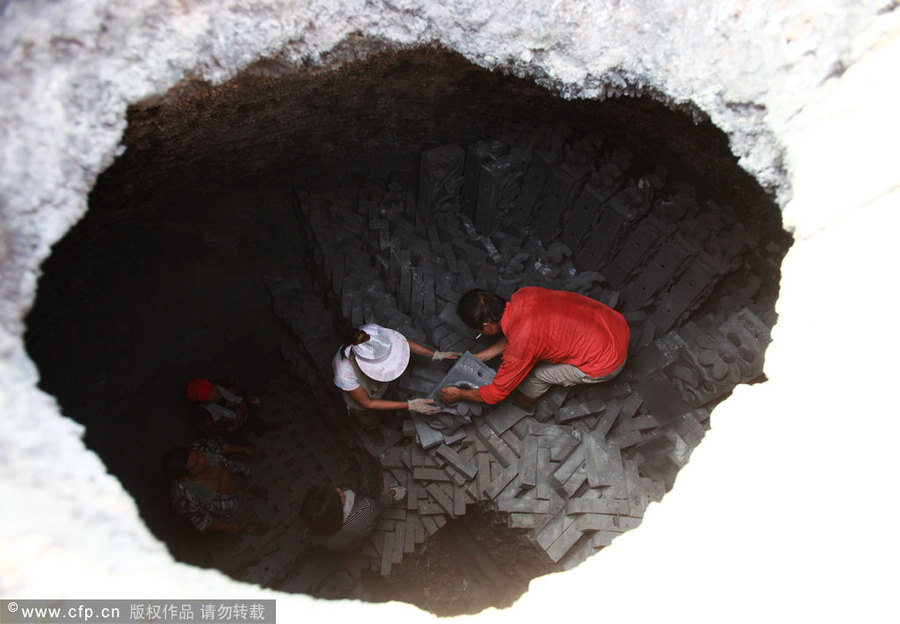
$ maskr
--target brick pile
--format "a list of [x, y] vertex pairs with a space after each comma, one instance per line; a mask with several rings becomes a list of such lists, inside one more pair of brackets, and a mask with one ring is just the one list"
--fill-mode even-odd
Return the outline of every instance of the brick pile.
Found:
[[[409, 489], [407, 500], [388, 509], [364, 551], [370, 567], [385, 575], [450, 520], [464, 516], [468, 505], [487, 506], [506, 518], [507, 527], [546, 556], [548, 566], [572, 566], [639, 523], [649, 503], [660, 500], [707, 430], [711, 409], [738, 384], [759, 381], [771, 323], [760, 287], [784, 250], [771, 245], [760, 248], [761, 233], [741, 223], [731, 209], [697, 197], [691, 185], [667, 178], [666, 170], [640, 171], [627, 150], [608, 148], [594, 135], [579, 135], [563, 124], [535, 128], [517, 127], [471, 146], [446, 145], [423, 152], [417, 189], [406, 188], [398, 177], [389, 181], [349, 180], [333, 193], [296, 189], [297, 211], [309, 248], [307, 269], [318, 286], [321, 303], [312, 305], [285, 297], [287, 279], [268, 283], [287, 334], [285, 356], [317, 361], [321, 370], [306, 377], [330, 386], [330, 359], [338, 344], [308, 335], [307, 317], [344, 317], [356, 326], [370, 321], [394, 328], [413, 340], [445, 350], [478, 352], [490, 343], [462, 323], [454, 309], [461, 294], [474, 287], [487, 288], [507, 298], [518, 288], [532, 285], [579, 292], [625, 312], [633, 331], [628, 365], [615, 381], [594, 386], [552, 389], [531, 415], [506, 401], [496, 406], [480, 406], [469, 422], [451, 434], [425, 431], [410, 419], [399, 429], [383, 429], [387, 441], [378, 447], [360, 438], [388, 476]], [[393, 389], [399, 399], [433, 394], [451, 365], [416, 357]]]

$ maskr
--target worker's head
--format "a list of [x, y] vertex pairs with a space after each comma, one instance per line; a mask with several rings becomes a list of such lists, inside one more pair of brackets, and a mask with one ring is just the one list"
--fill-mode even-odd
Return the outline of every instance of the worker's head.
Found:
[[204, 402], [209, 400], [214, 388], [212, 382], [204, 378], [197, 378], [189, 381], [186, 387], [185, 394], [187, 399], [193, 402]]
[[317, 486], [309, 490], [305, 496], [301, 508], [301, 516], [311, 532], [317, 535], [328, 535], [337, 531], [343, 525], [343, 497], [340, 489]]
[[373, 324], [367, 324], [355, 330], [351, 337], [350, 345], [345, 344], [341, 351], [346, 358], [352, 352], [359, 369], [370, 378], [380, 382], [388, 382], [398, 378], [405, 370], [409, 362], [410, 356], [409, 341], [399, 332]]
[[500, 321], [507, 302], [494, 292], [478, 289], [474, 289], [465, 293], [460, 300], [457, 307], [458, 314], [464, 323], [476, 331], [488, 335], [495, 335], [500, 333]]

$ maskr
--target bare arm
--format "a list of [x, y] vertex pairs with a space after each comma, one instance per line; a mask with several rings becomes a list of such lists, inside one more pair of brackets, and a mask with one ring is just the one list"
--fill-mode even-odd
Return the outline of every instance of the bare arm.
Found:
[[393, 401], [381, 399], [372, 399], [361, 386], [353, 390], [347, 391], [349, 395], [358, 404], [365, 409], [374, 410], [391, 410], [400, 409], [404, 410], [408, 409], [408, 404], [404, 401]]
[[503, 336], [486, 349], [474, 355], [482, 361], [487, 361], [503, 353], [507, 344], [507, 340], [505, 336]]
[[466, 389], [450, 386], [441, 389], [441, 400], [446, 403], [454, 403], [460, 400], [465, 400], [482, 403], [483, 401], [478, 390], [479, 389]]
[[410, 346], [410, 352], [414, 354], [428, 356], [426, 357], [431, 357], [434, 355], [435, 351], [424, 346], [410, 339], [407, 339]]

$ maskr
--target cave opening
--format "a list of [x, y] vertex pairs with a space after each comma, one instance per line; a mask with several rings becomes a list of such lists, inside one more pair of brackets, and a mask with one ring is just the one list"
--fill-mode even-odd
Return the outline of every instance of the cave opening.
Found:
[[[536, 576], [569, 568], [639, 524], [645, 506], [662, 499], [708, 427], [713, 409], [737, 384], [762, 382], [762, 359], [775, 315], [781, 259], [791, 243], [771, 196], [738, 167], [724, 134], [695, 111], [666, 106], [651, 94], [569, 101], [531, 79], [480, 69], [454, 53], [428, 46], [394, 51], [361, 39], [340, 47], [322, 68], [297, 71], [273, 60], [261, 61], [222, 86], [190, 81], [131, 107], [122, 155], [97, 179], [85, 217], [57, 245], [44, 265], [35, 306], [27, 318], [26, 347], [41, 372], [41, 388], [58, 398], [63, 413], [86, 426], [85, 440], [134, 498], [147, 525], [179, 561], [222, 570], [238, 580], [324, 597], [407, 601], [444, 616], [510, 605]], [[554, 390], [531, 417], [508, 409], [484, 410], [455, 438], [440, 440], [457, 455], [437, 455], [414, 428], [387, 430], [384, 446], [373, 445], [347, 420], [330, 376], [338, 321], [379, 322], [442, 350], [478, 350], [452, 313], [459, 294], [474, 285], [506, 294], [528, 284], [580, 292], [622, 310], [633, 330], [628, 365], [619, 379], [600, 386]], [[255, 534], [199, 533], [172, 513], [159, 465], [162, 452], [199, 436], [183, 391], [186, 379], [233, 377], [263, 399], [268, 432], [239, 434], [260, 449], [248, 462], [267, 494], [255, 504]], [[321, 482], [375, 494], [385, 478], [416, 485], [415, 498], [390, 508], [369, 543], [358, 552], [336, 556], [313, 547], [297, 514], [305, 490]], [[394, 391], [405, 398], [439, 382], [447, 367], [415, 360]]]

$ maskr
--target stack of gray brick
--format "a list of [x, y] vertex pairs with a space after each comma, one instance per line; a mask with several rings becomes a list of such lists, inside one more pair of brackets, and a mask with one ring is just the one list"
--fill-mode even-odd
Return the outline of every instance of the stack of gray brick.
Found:
[[[460, 295], [472, 287], [490, 288], [504, 296], [529, 285], [577, 291], [625, 311], [632, 325], [632, 351], [624, 373], [611, 383], [551, 390], [530, 415], [508, 401], [471, 412], [471, 421], [450, 435], [430, 429], [414, 415], [379, 448], [366, 447], [381, 460], [382, 470], [410, 489], [408, 500], [391, 508], [365, 551], [371, 568], [385, 574], [450, 519], [462, 516], [470, 503], [490, 507], [506, 517], [509, 528], [522, 532], [553, 565], [570, 566], [638, 523], [648, 504], [660, 500], [706, 431], [710, 408], [735, 386], [759, 378], [769, 326], [749, 309], [695, 320], [696, 309], [709, 309], [712, 290], [726, 281], [735, 300], [755, 294], [779, 249], [759, 250], [757, 234], [738, 224], [730, 208], [698, 199], [694, 187], [668, 178], [665, 171], [639, 172], [627, 150], [607, 149], [596, 136], [578, 135], [564, 124], [508, 129], [495, 138], [468, 146], [448, 145], [423, 152], [417, 194], [393, 180], [383, 183], [351, 181], [336, 193], [297, 193], [298, 215], [314, 260], [307, 270], [314, 275], [327, 309], [354, 322], [378, 322], [441, 350], [479, 352], [490, 340], [479, 341], [455, 313]], [[330, 380], [330, 349], [320, 339], [304, 336], [310, 310], [322, 325], [322, 308], [308, 307], [300, 288], [289, 279], [268, 283], [276, 313], [286, 326], [282, 352], [310, 379]], [[417, 359], [395, 387], [398, 398], [421, 396], [441, 382], [449, 365]], [[322, 369], [317, 378], [310, 370], [311, 360]]]

